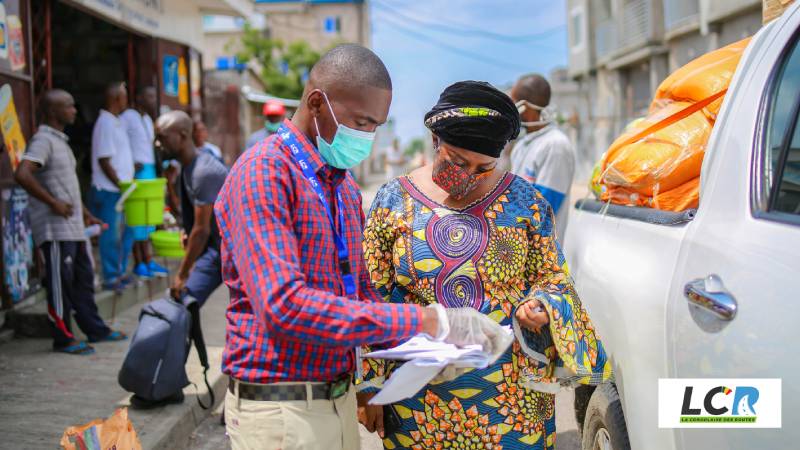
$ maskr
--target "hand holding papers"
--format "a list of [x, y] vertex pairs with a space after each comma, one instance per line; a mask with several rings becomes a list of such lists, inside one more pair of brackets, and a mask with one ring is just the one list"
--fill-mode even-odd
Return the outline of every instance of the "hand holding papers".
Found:
[[451, 343], [435, 341], [423, 335], [417, 336], [402, 344], [391, 349], [372, 352], [364, 356], [371, 358], [382, 359], [404, 360], [408, 361], [391, 375], [390, 379], [385, 382], [382, 390], [370, 400], [370, 404], [388, 404], [410, 397], [417, 393], [448, 365], [458, 368], [484, 368], [495, 361], [508, 347], [514, 339], [510, 327], [499, 327], [506, 338], [498, 342], [505, 342], [504, 347], [492, 347], [493, 354], [485, 352], [481, 345], [467, 345], [460, 347]]

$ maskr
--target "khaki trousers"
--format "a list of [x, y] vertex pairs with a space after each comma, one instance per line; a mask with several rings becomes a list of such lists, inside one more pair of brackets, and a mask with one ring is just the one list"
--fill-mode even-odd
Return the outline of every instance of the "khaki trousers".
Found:
[[[238, 398], [238, 382], [234, 393], [226, 390], [225, 405], [226, 431], [230, 439], [232, 450], [360, 450], [360, 442], [355, 391], [355, 387], [351, 386], [347, 394], [335, 400], [315, 399], [311, 400], [278, 402], [249, 400]], [[285, 383], [289, 384], [302, 384], [311, 386], [311, 383]]]

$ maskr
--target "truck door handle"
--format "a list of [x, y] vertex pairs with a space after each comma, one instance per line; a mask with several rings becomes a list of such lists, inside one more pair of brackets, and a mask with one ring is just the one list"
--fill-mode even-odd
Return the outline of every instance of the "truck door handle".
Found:
[[738, 309], [738, 305], [734, 297], [725, 289], [719, 276], [712, 274], [705, 278], [694, 280], [686, 284], [684, 290], [684, 294], [690, 304], [704, 309], [710, 312], [716, 317], [721, 320], [730, 321], [734, 319]]

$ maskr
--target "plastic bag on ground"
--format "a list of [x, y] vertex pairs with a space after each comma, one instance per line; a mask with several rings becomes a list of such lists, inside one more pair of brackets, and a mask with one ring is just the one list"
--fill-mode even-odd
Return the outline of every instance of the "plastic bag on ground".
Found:
[[64, 450], [77, 450], [81, 449], [92, 450], [106, 450], [110, 449], [127, 450], [141, 450], [142, 448], [132, 424], [128, 417], [127, 407], [116, 410], [107, 420], [96, 419], [86, 424], [67, 428], [62, 436], [60, 444]]

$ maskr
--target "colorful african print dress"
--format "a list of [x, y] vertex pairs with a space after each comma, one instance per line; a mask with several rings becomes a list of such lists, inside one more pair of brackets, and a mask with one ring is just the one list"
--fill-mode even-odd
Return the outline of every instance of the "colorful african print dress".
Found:
[[[552, 210], [531, 183], [508, 173], [485, 198], [462, 210], [451, 209], [432, 201], [419, 191], [407, 177], [395, 179], [381, 188], [372, 206], [365, 229], [364, 252], [372, 280], [386, 301], [415, 303], [425, 305], [438, 302], [447, 307], [473, 307], [500, 323], [514, 326], [516, 339], [511, 348], [495, 363], [485, 369], [469, 371], [454, 380], [429, 384], [413, 397], [392, 405], [402, 424], [401, 429], [385, 437], [383, 443], [386, 449], [553, 449], [555, 444], [554, 394], [562, 385], [598, 383], [611, 378], [611, 366], [565, 270], [562, 255], [554, 239]], [[516, 308], [532, 297], [541, 300], [550, 318], [549, 329], [537, 334], [521, 328], [513, 318]], [[365, 381], [358, 386], [360, 391], [378, 390], [396, 366], [391, 361], [364, 360]]]

